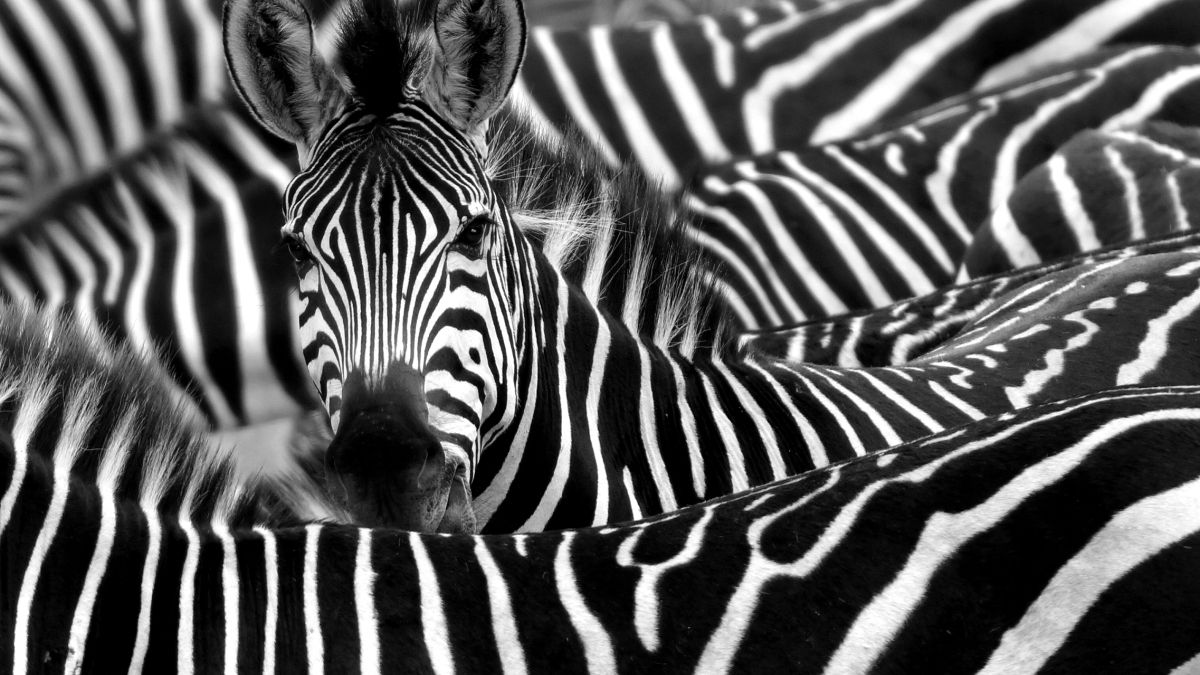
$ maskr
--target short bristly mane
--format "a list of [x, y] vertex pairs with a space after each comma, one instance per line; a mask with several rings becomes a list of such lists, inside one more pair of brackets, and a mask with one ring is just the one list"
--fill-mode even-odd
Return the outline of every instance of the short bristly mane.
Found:
[[232, 525], [289, 522], [319, 514], [297, 513], [290, 505], [316, 503], [294, 486], [271, 486], [236, 475], [228, 455], [210, 444], [203, 420], [181, 404], [150, 359], [114, 346], [110, 339], [82, 330], [70, 316], [4, 304], [0, 306], [0, 429], [9, 433], [18, 452], [33, 452], [55, 465], [70, 466], [71, 475], [88, 483], [102, 483], [101, 488], [116, 498], [153, 506], [158, 512], [183, 515], [195, 521], [215, 521]]
[[425, 0], [415, 0], [402, 11], [395, 0], [361, 0], [344, 4], [341, 10], [336, 51], [336, 69], [343, 77], [348, 93], [369, 113], [384, 116], [394, 113], [400, 103], [410, 91], [406, 88], [416, 78], [428, 72], [431, 61], [431, 25], [436, 3]]
[[698, 247], [686, 234], [689, 224], [679, 197], [660, 190], [631, 162], [617, 170], [610, 168], [575, 129], [555, 138], [534, 127], [518, 107], [509, 105], [492, 122], [487, 169], [496, 190], [508, 206], [516, 224], [541, 247], [546, 258], [601, 308], [620, 318], [627, 327], [664, 348], [677, 348], [687, 356], [698, 350], [720, 352], [730, 345], [727, 334], [732, 326], [723, 307], [713, 303], [705, 278], [719, 272], [702, 260]]

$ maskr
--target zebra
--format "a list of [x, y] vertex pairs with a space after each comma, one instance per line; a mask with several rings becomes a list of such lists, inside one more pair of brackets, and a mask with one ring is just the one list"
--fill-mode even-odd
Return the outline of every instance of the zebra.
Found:
[[1195, 45], [1200, 6], [1195, 0], [1008, 2], [929, 0], [862, 0], [831, 2], [780, 2], [672, 23], [650, 23], [633, 27], [594, 26], [584, 31], [531, 28], [526, 61], [512, 92], [538, 118], [557, 130], [577, 124], [611, 165], [632, 161], [669, 189], [687, 189], [698, 169], [738, 158], [848, 139], [984, 83], [990, 87], [1015, 80], [1057, 61], [1084, 56], [1110, 43]]
[[181, 426], [177, 412], [154, 395], [161, 381], [122, 353], [97, 355], [94, 342], [70, 326], [43, 321], [21, 326], [5, 311], [0, 314], [0, 389], [6, 415], [0, 420], [0, 571], [8, 591], [0, 608], [0, 669], [17, 674], [40, 670], [100, 672], [564, 672], [780, 670], [807, 672], [920, 671], [997, 673], [1063, 667], [1124, 672], [1189, 672], [1200, 660], [1198, 556], [1200, 551], [1200, 387], [1121, 388], [1008, 413], [677, 512], [613, 527], [503, 536], [437, 535], [264, 516], [262, 487], [231, 481], [228, 469]]
[[1022, 286], [1056, 272], [1113, 259], [1164, 252], [1200, 250], [1200, 234], [1191, 231], [1153, 237], [1130, 244], [1109, 246], [1092, 252], [1054, 258], [1054, 262], [997, 273], [939, 289], [934, 292], [877, 309], [861, 311], [786, 327], [742, 333], [737, 336], [738, 352], [745, 356], [767, 356], [808, 363], [858, 368], [900, 366], [927, 352], [953, 336], [1000, 297]]
[[[911, 369], [878, 372], [729, 357], [720, 317], [694, 289], [699, 265], [661, 265], [654, 256], [683, 248], [678, 229], [666, 229], [626, 260], [621, 313], [597, 308], [611, 229], [568, 221], [555, 233], [583, 252], [583, 283], [568, 282], [547, 254], [529, 243], [486, 177], [482, 156], [490, 149], [483, 126], [504, 98], [517, 69], [524, 30], [518, 2], [482, 5], [477, 15], [454, 3], [397, 8], [391, 3], [362, 4], [347, 16], [338, 71], [310, 50], [311, 23], [301, 7], [288, 1], [246, 0], [226, 5], [226, 49], [236, 87], [265, 127], [297, 144], [306, 165], [287, 188], [284, 240], [297, 261], [305, 358], [336, 432], [327, 457], [331, 489], [362, 524], [395, 524], [411, 529], [521, 531], [604, 523], [669, 510], [1022, 406], [1119, 384], [1186, 384], [1195, 369], [1186, 344], [1200, 260], [1188, 252], [1104, 262], [1048, 277], [1015, 292]], [[466, 50], [435, 59], [421, 48], [428, 40]], [[433, 11], [439, 12], [437, 38], [426, 32]], [[1138, 357], [1142, 346], [1162, 359]], [[651, 302], [641, 295], [654, 278]]]
[[712, 288], [734, 311], [742, 328], [763, 329], [885, 305], [950, 284], [976, 229], [1005, 204], [1023, 176], [1043, 163], [1076, 133], [1090, 128], [1114, 130], [1149, 119], [1186, 124], [1200, 111], [1200, 53], [1193, 49], [1147, 46], [1104, 51], [1058, 65], [1034, 77], [1004, 87], [954, 98], [851, 140], [802, 149], [788, 149], [738, 161], [704, 176], [685, 196], [685, 205], [695, 224], [688, 233], [722, 274], [709, 280]]
[[184, 127], [145, 145], [142, 150], [75, 188], [70, 196], [15, 221], [0, 239], [0, 294], [13, 301], [34, 300], [49, 308], [67, 308], [87, 329], [116, 336], [137, 348], [150, 348], [181, 391], [187, 393], [216, 430], [292, 417], [319, 406], [302, 362], [293, 301], [294, 273], [275, 236], [261, 221], [277, 221], [282, 192], [293, 171], [277, 158], [284, 153], [278, 141], [265, 143], [241, 115], [197, 111]]
[[1198, 206], [1191, 197], [1200, 166], [1200, 136], [1195, 128], [1158, 121], [1133, 126], [1081, 132], [1042, 165], [1022, 178], [1005, 204], [980, 227], [963, 256], [958, 279], [966, 279], [1024, 266], [1100, 247], [1193, 228], [1193, 214]]

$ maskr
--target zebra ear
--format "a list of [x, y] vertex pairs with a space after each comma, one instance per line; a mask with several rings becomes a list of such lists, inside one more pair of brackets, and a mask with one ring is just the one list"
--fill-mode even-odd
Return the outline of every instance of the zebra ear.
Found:
[[524, 54], [526, 35], [526, 24], [521, 0], [439, 0], [435, 20], [436, 41], [433, 66], [425, 83], [426, 96], [430, 102], [439, 107], [452, 123], [481, 144], [486, 121], [502, 106], [519, 71]]
[[328, 67], [314, 50], [313, 25], [308, 13], [299, 0], [226, 0], [223, 16], [223, 37], [226, 60], [235, 87], [258, 121], [270, 132], [303, 146], [307, 146], [320, 123], [322, 92], [333, 80]]

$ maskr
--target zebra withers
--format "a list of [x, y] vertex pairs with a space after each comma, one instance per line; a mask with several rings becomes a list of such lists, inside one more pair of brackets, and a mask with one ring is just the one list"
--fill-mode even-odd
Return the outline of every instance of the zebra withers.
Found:
[[[1200, 376], [1187, 341], [1172, 338], [1196, 330], [1196, 312], [1183, 310], [1167, 327], [1141, 319], [1186, 303], [1196, 293], [1200, 270], [1195, 254], [1181, 253], [1099, 263], [1017, 290], [1011, 314], [994, 314], [968, 338], [941, 345], [938, 359], [895, 370], [835, 369], [775, 360], [744, 360], [696, 350], [697, 336], [720, 316], [706, 314], [692, 282], [703, 270], [691, 265], [647, 275], [658, 249], [634, 251], [620, 316], [598, 306], [603, 279], [573, 283], [521, 231], [484, 171], [486, 117], [500, 107], [518, 66], [522, 33], [519, 3], [488, 4], [477, 13], [459, 4], [368, 4], [349, 16], [339, 71], [319, 57], [305, 62], [310, 23], [296, 4], [261, 0], [230, 4], [226, 16], [227, 49], [237, 85], [260, 119], [302, 149], [306, 166], [288, 188], [285, 236], [300, 273], [305, 355], [335, 427], [330, 451], [331, 486], [363, 522], [399, 524], [418, 529], [536, 530], [607, 522], [675, 508], [1026, 405], [1121, 384], [1185, 384]], [[603, 246], [611, 232], [565, 223], [562, 230]], [[1116, 361], [1104, 355], [1116, 349], [1133, 354], [1151, 344], [1162, 359]], [[477, 50], [461, 54], [431, 49], [435, 42]], [[659, 248], [678, 242], [679, 230], [664, 229]], [[436, 40], [429, 23], [443, 12]], [[484, 21], [484, 35], [472, 33], [475, 19]]]
[[[797, 671], [1011, 672], [1031, 668], [1158, 673], [1183, 672], [1200, 662], [1200, 511], [1200, 387], [1120, 389], [1014, 412], [664, 516], [614, 527], [507, 536], [442, 536], [338, 525], [271, 526], [249, 515], [259, 498], [251, 487], [228, 484], [218, 464], [180, 450], [175, 417], [151, 406], [141, 422], [168, 431], [153, 444], [152, 461], [139, 468], [119, 440], [90, 451], [101, 465], [91, 478], [76, 472], [75, 463], [87, 460], [70, 413], [88, 414], [78, 397], [38, 388], [17, 391], [10, 376], [46, 382], [63, 363], [13, 361], [0, 365], [0, 388], [11, 416], [0, 423], [0, 503], [12, 517], [0, 523], [0, 583], [13, 591], [0, 606], [0, 668], [15, 673], [54, 670], [174, 672], [442, 672]], [[156, 508], [155, 495], [129, 493], [130, 485], [154, 486], [149, 492], [183, 495], [177, 511]], [[45, 400], [68, 415], [41, 414]]]

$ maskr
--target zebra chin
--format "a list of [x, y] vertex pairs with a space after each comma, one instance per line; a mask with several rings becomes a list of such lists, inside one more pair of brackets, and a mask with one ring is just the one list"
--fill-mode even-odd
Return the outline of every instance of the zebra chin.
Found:
[[384, 477], [355, 474], [334, 474], [329, 482], [329, 489], [332, 496], [339, 501], [350, 514], [355, 524], [371, 527], [391, 527], [420, 532], [454, 533], [473, 534], [477, 531], [476, 520], [471, 503], [469, 487], [461, 472], [449, 467], [450, 478], [437, 487], [425, 490], [406, 490]]

